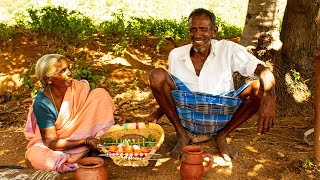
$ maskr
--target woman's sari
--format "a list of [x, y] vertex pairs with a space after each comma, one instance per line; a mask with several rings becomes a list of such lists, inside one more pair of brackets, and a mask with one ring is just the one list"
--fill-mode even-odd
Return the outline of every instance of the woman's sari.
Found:
[[[96, 137], [105, 134], [107, 131], [114, 123], [113, 113], [115, 108], [112, 99], [106, 90], [99, 88], [89, 91], [89, 87], [86, 83], [75, 80], [73, 80], [72, 86], [68, 87], [62, 103], [58, 117], [55, 123], [56, 132], [58, 139], [76, 140], [85, 139], [88, 137]], [[35, 116], [31, 107], [28, 117], [25, 129], [25, 135], [29, 142], [25, 156], [30, 162], [35, 169], [41, 169], [54, 170], [60, 172], [75, 171], [78, 167], [76, 162], [85, 154], [90, 150], [86, 146], [64, 151], [53, 151], [43, 144], [42, 139], [38, 125], [37, 125]]]

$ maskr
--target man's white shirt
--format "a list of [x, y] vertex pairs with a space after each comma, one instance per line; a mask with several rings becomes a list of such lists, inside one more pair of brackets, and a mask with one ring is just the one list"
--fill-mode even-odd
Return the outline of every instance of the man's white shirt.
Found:
[[211, 48], [210, 53], [201, 70], [199, 76], [197, 76], [192, 62], [190, 56], [190, 51], [192, 47], [192, 44], [185, 45], [174, 49], [170, 52], [168, 57], [169, 63], [169, 72], [180, 79], [188, 88], [192, 91], [207, 93], [216, 95], [232, 91], [234, 91], [233, 74], [235, 72], [239, 72], [242, 76], [257, 77], [254, 72], [258, 64], [266, 65], [264, 62], [258, 59], [247, 51], [245, 47], [230, 41], [224, 40], [219, 40], [221, 41], [211, 39]]

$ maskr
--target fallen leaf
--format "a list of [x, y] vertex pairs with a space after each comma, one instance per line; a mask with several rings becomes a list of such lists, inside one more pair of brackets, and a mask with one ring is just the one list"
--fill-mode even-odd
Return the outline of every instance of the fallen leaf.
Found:
[[32, 102], [32, 98], [27, 98], [23, 100], [22, 103]]
[[23, 165], [27, 163], [26, 162], [25, 160], [22, 160], [18, 162], [19, 165]]
[[282, 158], [286, 157], [285, 156], [283, 153], [279, 152], [277, 152], [277, 156], [278, 155]]

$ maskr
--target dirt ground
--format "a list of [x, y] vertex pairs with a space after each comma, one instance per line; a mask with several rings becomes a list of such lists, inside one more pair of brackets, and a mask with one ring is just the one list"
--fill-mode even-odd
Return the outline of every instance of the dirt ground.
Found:
[[[63, 52], [71, 59], [76, 58], [84, 58], [86, 64], [90, 65], [96, 75], [106, 76], [107, 80], [98, 86], [106, 88], [114, 99], [117, 109], [115, 113], [115, 118], [128, 122], [139, 122], [156, 108], [156, 104], [147, 85], [147, 75], [155, 67], [166, 67], [166, 59], [169, 52], [175, 46], [168, 40], [161, 52], [157, 53], [155, 49], [155, 38], [149, 37], [131, 46], [122, 57], [115, 57], [107, 54], [111, 49], [100, 41], [98, 36], [96, 42], [85, 46], [66, 46], [62, 48], [60, 43], [53, 38], [26, 31], [20, 31], [11, 41], [1, 42], [0, 53], [0, 146], [0, 166], [26, 166], [24, 159], [27, 141], [22, 133], [28, 110], [31, 104], [30, 91], [22, 87], [16, 77], [37, 61], [43, 54]], [[256, 115], [231, 134], [229, 140], [232, 146], [239, 151], [239, 157], [230, 164], [216, 163], [212, 169], [204, 175], [202, 179], [316, 179], [320, 178], [319, 170], [312, 165], [313, 146], [307, 144], [303, 139], [303, 133], [313, 127], [313, 117], [277, 117], [275, 126], [268, 134], [259, 136], [256, 133]], [[180, 179], [179, 168], [181, 161], [173, 159], [167, 154], [172, 150], [176, 142], [176, 138], [173, 126], [166, 117], [162, 117], [158, 122], [163, 128], [165, 132], [165, 141], [157, 152], [163, 156], [159, 159], [150, 161], [148, 166], [142, 167], [123, 167], [115, 165], [111, 159], [106, 158], [106, 167], [109, 179]], [[53, 172], [48, 172], [40, 178], [35, 174], [39, 171], [32, 169], [2, 168], [0, 170], [0, 179], [25, 179], [33, 177], [37, 179], [73, 179], [74, 173], [57, 174]], [[201, 146], [208, 153], [219, 156], [214, 143], [210, 141], [196, 144]], [[102, 59], [106, 62], [101, 63]]]

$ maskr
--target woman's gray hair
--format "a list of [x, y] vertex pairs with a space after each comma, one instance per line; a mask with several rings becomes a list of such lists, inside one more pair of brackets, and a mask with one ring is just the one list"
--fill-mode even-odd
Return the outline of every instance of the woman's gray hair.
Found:
[[35, 73], [37, 78], [40, 80], [42, 86], [44, 87], [48, 84], [47, 83], [45, 80], [46, 77], [50, 77], [53, 76], [56, 71], [56, 70], [55, 66], [54, 66], [59, 59], [63, 58], [63, 56], [59, 54], [48, 54], [43, 56], [37, 61], [37, 63], [35, 69]]

